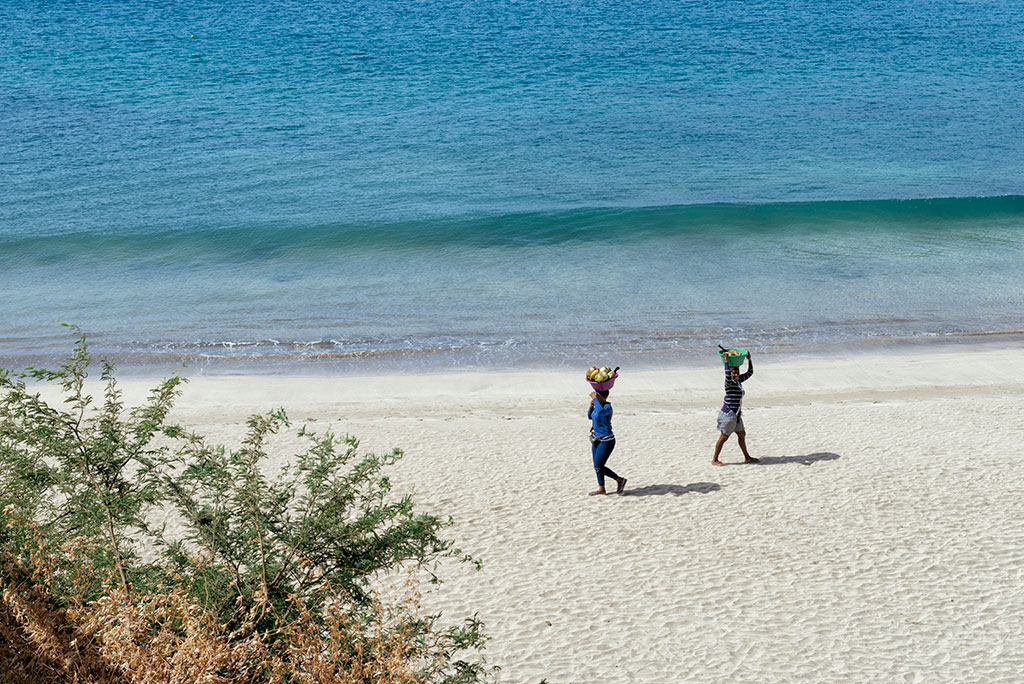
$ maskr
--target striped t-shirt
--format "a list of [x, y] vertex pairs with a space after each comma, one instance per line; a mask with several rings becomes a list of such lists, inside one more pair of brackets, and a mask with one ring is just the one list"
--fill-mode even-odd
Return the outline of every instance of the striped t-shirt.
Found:
[[744, 373], [739, 375], [738, 380], [734, 381], [731, 376], [731, 368], [726, 365], [725, 372], [725, 393], [724, 402], [721, 410], [725, 412], [733, 412], [738, 414], [741, 408], [742, 400], [744, 393], [741, 383], [745, 381], [751, 377], [753, 373], [753, 367], [752, 362], [748, 356], [748, 370]]

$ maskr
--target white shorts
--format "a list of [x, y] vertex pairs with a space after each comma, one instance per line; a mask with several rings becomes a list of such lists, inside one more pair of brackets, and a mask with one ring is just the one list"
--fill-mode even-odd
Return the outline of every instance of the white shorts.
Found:
[[738, 416], [735, 412], [730, 411], [728, 412], [720, 410], [717, 421], [718, 430], [725, 435], [730, 435], [735, 432], [745, 431], [745, 429], [741, 415]]

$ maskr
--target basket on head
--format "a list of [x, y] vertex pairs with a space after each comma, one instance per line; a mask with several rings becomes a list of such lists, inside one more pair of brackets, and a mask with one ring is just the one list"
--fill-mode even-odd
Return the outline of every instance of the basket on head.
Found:
[[[738, 367], [742, 365], [746, 358], [748, 353], [746, 349], [734, 348], [732, 349], [723, 349], [718, 352], [724, 363], [730, 367]], [[736, 354], [727, 354], [727, 352], [739, 352]]]
[[593, 381], [588, 379], [587, 382], [597, 391], [606, 391], [612, 388], [618, 376], [618, 372], [615, 372], [612, 377], [602, 382]]

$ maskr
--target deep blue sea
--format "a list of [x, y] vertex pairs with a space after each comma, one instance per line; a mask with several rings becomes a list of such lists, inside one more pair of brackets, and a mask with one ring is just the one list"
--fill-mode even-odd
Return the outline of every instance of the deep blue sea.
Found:
[[185, 356], [200, 373], [269, 370], [365, 372], [445, 369], [715, 363], [718, 342], [774, 353], [873, 348], [928, 340], [1019, 339], [1024, 319], [1024, 3], [993, 0], [834, 1], [446, 2], [39, 2], [0, 0], [0, 366], [50, 363], [70, 347], [63, 320], [87, 331], [96, 350], [130, 366], [172, 369]]

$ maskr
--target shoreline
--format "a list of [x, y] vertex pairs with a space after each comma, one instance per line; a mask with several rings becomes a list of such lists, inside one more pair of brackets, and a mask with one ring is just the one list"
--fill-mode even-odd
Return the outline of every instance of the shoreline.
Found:
[[[222, 407], [260, 411], [288, 405], [324, 415], [342, 409], [369, 415], [383, 407], [416, 404], [415, 412], [445, 411], [478, 401], [544, 412], [587, 396], [590, 391], [582, 369], [463, 370], [384, 374], [272, 374], [242, 373], [218, 375], [189, 374], [187, 366], [181, 376], [186, 379], [174, 411], [186, 415]], [[768, 405], [888, 397], [903, 398], [1024, 391], [1024, 379], [1011, 380], [1015, 365], [1022, 357], [1021, 347], [1002, 345], [995, 347], [905, 349], [898, 353], [823, 354], [781, 358], [754, 353], [755, 372], [746, 405], [764, 402]], [[668, 402], [684, 408], [718, 407], [722, 385], [720, 363], [656, 370], [622, 370], [612, 396], [631, 405], [655, 405]], [[133, 374], [118, 368], [116, 374], [128, 405], [142, 401], [155, 384], [173, 374]], [[89, 380], [86, 386], [97, 394], [101, 389], [98, 380]], [[53, 398], [53, 386], [38, 385], [46, 396]], [[430, 400], [436, 409], [422, 404]]]
[[[136, 379], [167, 377], [178, 369], [186, 377], [386, 377], [417, 375], [457, 375], [467, 373], [565, 373], [578, 366], [587, 367], [596, 360], [605, 365], [619, 365], [637, 372], [665, 372], [677, 369], [696, 370], [714, 367], [717, 363], [712, 346], [706, 352], [661, 350], [638, 352], [612, 349], [591, 354], [575, 354], [571, 357], [550, 355], [547, 362], [537, 357], [512, 365], [497, 363], [491, 365], [458, 363], [430, 364], [425, 361], [429, 354], [413, 359], [419, 353], [398, 351], [375, 355], [344, 355], [343, 363], [339, 358], [280, 354], [248, 358], [228, 357], [197, 358], [179, 354], [168, 354], [156, 360], [149, 354], [120, 355], [107, 352], [91, 341], [90, 352], [95, 362], [108, 357], [116, 363], [118, 376]], [[760, 347], [748, 340], [737, 341], [722, 337], [726, 343], [751, 349], [759, 358], [784, 363], [797, 359], [840, 359], [920, 353], [983, 352], [1024, 347], [1024, 330], [993, 330], [906, 337], [877, 335], [850, 341], [816, 345], [805, 350], [782, 346]], [[0, 367], [17, 371], [28, 366], [54, 368], [61, 362], [59, 357], [8, 357], [0, 362]]]

